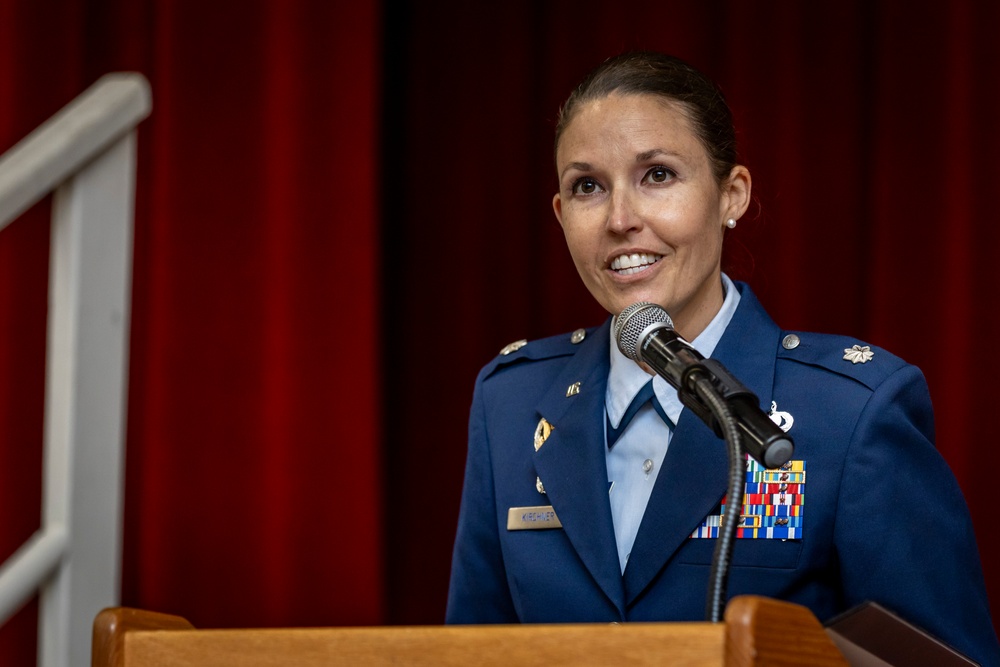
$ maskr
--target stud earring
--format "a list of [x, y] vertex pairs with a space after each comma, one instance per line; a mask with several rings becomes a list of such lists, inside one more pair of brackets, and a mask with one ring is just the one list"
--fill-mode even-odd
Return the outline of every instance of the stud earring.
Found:
[[729, 218], [725, 223], [725, 224], [728, 228], [732, 229], [736, 227], [737, 221], [733, 218]]

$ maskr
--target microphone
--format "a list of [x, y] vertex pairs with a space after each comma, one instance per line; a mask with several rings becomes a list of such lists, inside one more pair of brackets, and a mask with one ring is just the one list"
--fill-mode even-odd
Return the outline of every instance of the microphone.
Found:
[[695, 386], [701, 378], [708, 379], [716, 393], [725, 400], [736, 419], [746, 451], [767, 468], [776, 468], [790, 460], [794, 446], [792, 441], [759, 407], [759, 398], [729, 373], [722, 364], [713, 359], [706, 359], [674, 330], [672, 320], [662, 307], [648, 302], [638, 302], [627, 307], [616, 319], [612, 332], [622, 353], [632, 360], [645, 363], [675, 388], [682, 403], [692, 411], [722, 439], [724, 433], [710, 408], [695, 391]]

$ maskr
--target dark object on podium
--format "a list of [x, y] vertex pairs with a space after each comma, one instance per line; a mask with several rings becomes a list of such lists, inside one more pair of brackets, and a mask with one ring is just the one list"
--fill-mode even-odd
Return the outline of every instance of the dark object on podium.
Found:
[[976, 666], [977, 664], [921, 629], [911, 624], [874, 602], [866, 602], [826, 622], [826, 631], [841, 652], [853, 667], [884, 667], [888, 666], [925, 667], [957, 667]]

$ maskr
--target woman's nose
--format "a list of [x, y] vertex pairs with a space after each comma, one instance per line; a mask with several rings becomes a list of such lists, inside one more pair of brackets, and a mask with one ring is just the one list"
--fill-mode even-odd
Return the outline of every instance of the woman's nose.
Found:
[[642, 225], [640, 216], [636, 214], [633, 204], [628, 196], [619, 191], [612, 194], [609, 200], [609, 206], [607, 226], [612, 233], [623, 234], [641, 229]]

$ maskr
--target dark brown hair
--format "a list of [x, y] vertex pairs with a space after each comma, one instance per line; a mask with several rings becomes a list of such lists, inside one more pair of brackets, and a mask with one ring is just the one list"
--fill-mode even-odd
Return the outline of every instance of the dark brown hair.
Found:
[[722, 93], [714, 83], [700, 72], [679, 58], [655, 52], [642, 51], [626, 53], [609, 59], [589, 74], [571, 94], [559, 112], [555, 136], [555, 146], [557, 151], [561, 136], [581, 106], [587, 102], [606, 97], [615, 92], [622, 95], [639, 94], [655, 95], [678, 103], [688, 116], [698, 137], [709, 155], [717, 182], [722, 183], [737, 163], [735, 133], [731, 112]]

